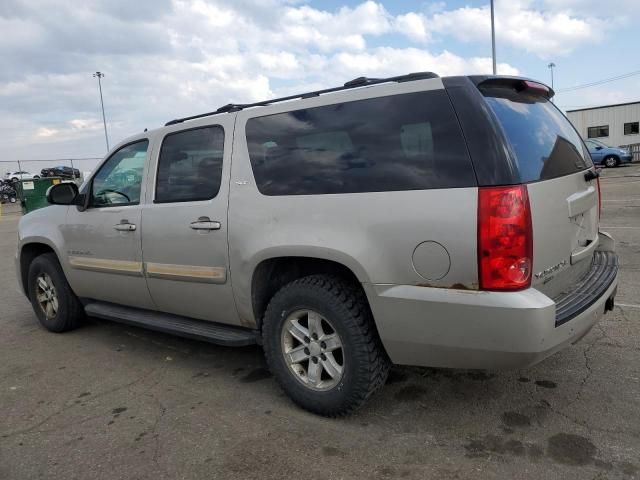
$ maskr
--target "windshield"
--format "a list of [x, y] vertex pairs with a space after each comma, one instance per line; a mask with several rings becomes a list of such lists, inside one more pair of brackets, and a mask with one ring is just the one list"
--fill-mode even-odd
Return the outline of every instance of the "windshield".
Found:
[[491, 88], [482, 90], [490, 107], [495, 114], [509, 143], [519, 171], [520, 182], [525, 183], [559, 177], [587, 169], [593, 165], [579, 135], [563, 114], [545, 97], [519, 92], [509, 88]]

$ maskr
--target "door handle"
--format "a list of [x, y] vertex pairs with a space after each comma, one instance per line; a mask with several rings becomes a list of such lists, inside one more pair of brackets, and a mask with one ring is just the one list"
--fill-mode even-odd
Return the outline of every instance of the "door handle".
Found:
[[122, 220], [120, 223], [114, 226], [114, 229], [120, 231], [135, 231], [136, 229], [136, 225], [134, 224], [129, 223], [128, 220]]
[[204, 230], [208, 231], [213, 230], [219, 230], [221, 227], [221, 223], [217, 221], [211, 221], [209, 217], [199, 217], [198, 220], [190, 223], [190, 228], [194, 230]]

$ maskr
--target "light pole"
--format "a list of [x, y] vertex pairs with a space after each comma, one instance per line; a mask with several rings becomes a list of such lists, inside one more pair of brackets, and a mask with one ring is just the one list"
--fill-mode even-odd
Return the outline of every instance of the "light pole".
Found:
[[104, 130], [107, 149], [107, 153], [109, 150], [109, 144], [104, 108], [103, 96], [101, 86], [101, 78], [104, 77], [104, 73], [98, 71], [93, 74], [93, 77], [98, 79], [99, 88], [101, 105], [103, 120]]
[[492, 55], [493, 71], [493, 75], [497, 75], [496, 58], [495, 36], [494, 13], [494, 0], [491, 0], [490, 4], [491, 16], [491, 26], [492, 48]]

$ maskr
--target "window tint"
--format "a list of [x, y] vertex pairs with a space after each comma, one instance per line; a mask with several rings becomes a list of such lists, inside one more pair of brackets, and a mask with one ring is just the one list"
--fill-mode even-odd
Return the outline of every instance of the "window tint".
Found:
[[602, 126], [588, 127], [588, 131], [587, 134], [588, 138], [592, 138], [607, 137], [609, 136], [609, 127], [608, 125], [604, 125]]
[[102, 166], [94, 178], [92, 184], [92, 190], [91, 207], [101, 207], [114, 205], [139, 204], [142, 178], [148, 145], [148, 141], [144, 140], [123, 147], [114, 153]]
[[590, 158], [579, 135], [563, 114], [546, 98], [507, 88], [482, 89], [490, 107], [496, 115], [514, 155], [519, 174], [520, 182], [524, 183], [554, 178], [583, 170], [592, 165]]
[[251, 119], [247, 122], [246, 131], [250, 158], [258, 189], [265, 195], [327, 194], [463, 187], [476, 185], [475, 176], [457, 120], [444, 90], [439, 90], [376, 98], [294, 111]]
[[640, 122], [630, 122], [624, 124], [624, 135], [630, 135], [639, 134], [640, 132]]
[[163, 142], [160, 153], [156, 186], [155, 203], [177, 202], [207, 200], [214, 198], [218, 193], [221, 182], [223, 159], [224, 133], [222, 127], [212, 126], [173, 133], [166, 136]]

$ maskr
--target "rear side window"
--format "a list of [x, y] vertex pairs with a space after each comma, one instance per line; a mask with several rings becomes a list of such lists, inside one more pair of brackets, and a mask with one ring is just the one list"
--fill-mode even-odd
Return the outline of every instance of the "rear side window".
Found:
[[592, 163], [580, 137], [568, 120], [549, 100], [542, 96], [520, 92], [506, 88], [482, 89], [487, 102], [496, 116], [511, 147], [519, 173], [520, 182], [525, 183], [554, 178], [584, 170], [590, 167]]
[[166, 136], [161, 147], [158, 165], [155, 202], [160, 203], [195, 201], [209, 200], [215, 197], [219, 190], [221, 182], [223, 159], [224, 133], [222, 127], [212, 126], [173, 133]]
[[294, 111], [247, 120], [246, 131], [250, 160], [259, 191], [266, 195], [295, 195], [328, 194], [448, 188], [475, 186], [475, 177], [460, 128], [445, 91], [439, 90], [376, 98]]

